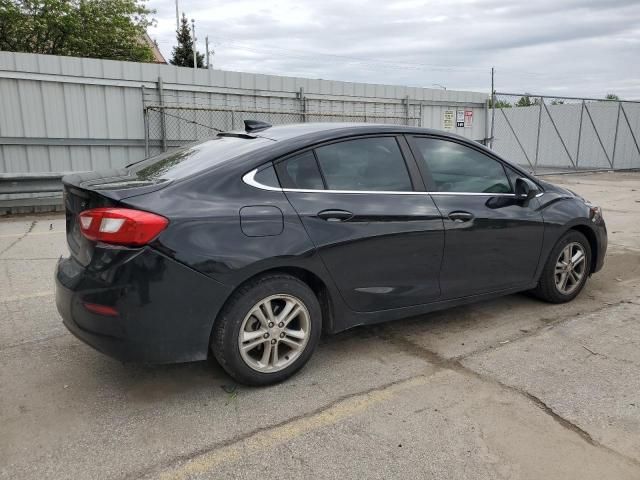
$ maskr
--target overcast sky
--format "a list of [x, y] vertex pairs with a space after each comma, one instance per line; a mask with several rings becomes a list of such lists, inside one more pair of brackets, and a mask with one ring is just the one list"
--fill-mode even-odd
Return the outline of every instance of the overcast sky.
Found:
[[[436, 88], [433, 84], [440, 84], [450, 89], [490, 91], [490, 66], [496, 67], [496, 87], [498, 91], [601, 97], [610, 91], [626, 99], [640, 99], [640, 0], [266, 0], [179, 0], [180, 10], [195, 19], [199, 50], [204, 52], [204, 36], [209, 35], [214, 67], [220, 69], [372, 83], [398, 84]], [[157, 26], [149, 31], [168, 59], [175, 41], [175, 0], [149, 0], [148, 7], [156, 9]]]

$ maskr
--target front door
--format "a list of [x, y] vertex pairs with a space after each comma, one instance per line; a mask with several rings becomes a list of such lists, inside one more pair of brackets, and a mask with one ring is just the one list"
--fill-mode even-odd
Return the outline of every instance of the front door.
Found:
[[440, 278], [443, 299], [450, 299], [526, 286], [533, 281], [539, 260], [544, 230], [542, 215], [535, 207], [538, 203], [537, 198], [525, 203], [516, 202], [512, 185], [518, 175], [516, 171], [480, 150], [456, 141], [435, 137], [412, 137], [411, 143], [435, 203], [443, 217], [445, 232], [445, 248]]
[[392, 136], [382, 136], [352, 139], [324, 145], [290, 157], [277, 165], [279, 177], [288, 199], [297, 211], [307, 231], [334, 280], [344, 300], [352, 310], [365, 312], [423, 304], [440, 298], [439, 277], [443, 247], [443, 221], [431, 197], [424, 192], [415, 191], [400, 144], [405, 139]]

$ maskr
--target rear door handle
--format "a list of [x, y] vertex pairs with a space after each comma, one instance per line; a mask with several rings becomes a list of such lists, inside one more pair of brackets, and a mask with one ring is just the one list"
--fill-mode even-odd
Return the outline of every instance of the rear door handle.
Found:
[[473, 219], [474, 218], [473, 214], [463, 211], [453, 211], [455, 212], [451, 212], [448, 216], [452, 221], [459, 223], [463, 222], [467, 222]]
[[318, 213], [317, 216], [327, 221], [335, 222], [339, 222], [348, 220], [354, 217], [354, 213], [344, 210], [334, 210], [328, 209], [330, 210], [324, 210]]

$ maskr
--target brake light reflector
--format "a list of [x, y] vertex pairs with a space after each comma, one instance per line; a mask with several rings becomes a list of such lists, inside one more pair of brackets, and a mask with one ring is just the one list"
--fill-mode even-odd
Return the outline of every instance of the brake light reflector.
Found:
[[117, 316], [118, 312], [115, 308], [110, 306], [90, 303], [82, 303], [86, 309], [91, 312], [99, 315], [108, 316]]
[[134, 246], [142, 246], [154, 239], [169, 223], [166, 218], [149, 212], [124, 208], [97, 208], [80, 212], [79, 217], [81, 232], [87, 239], [112, 244]]

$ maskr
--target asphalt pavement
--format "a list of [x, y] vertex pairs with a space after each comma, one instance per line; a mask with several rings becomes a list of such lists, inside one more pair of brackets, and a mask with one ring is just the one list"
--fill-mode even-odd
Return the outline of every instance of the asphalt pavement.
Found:
[[591, 278], [582, 294], [568, 305], [549, 305], [522, 294], [325, 337], [306, 368], [287, 382], [263, 389], [235, 385], [213, 360], [189, 364], [161, 366], [124, 365], [93, 350], [65, 331], [53, 300], [53, 270], [57, 257], [67, 254], [63, 217], [58, 214], [0, 218], [0, 479], [83, 479], [186, 478], [443, 479], [640, 479], [640, 172], [562, 175], [551, 179], [602, 205], [609, 230], [609, 250], [604, 270]]

